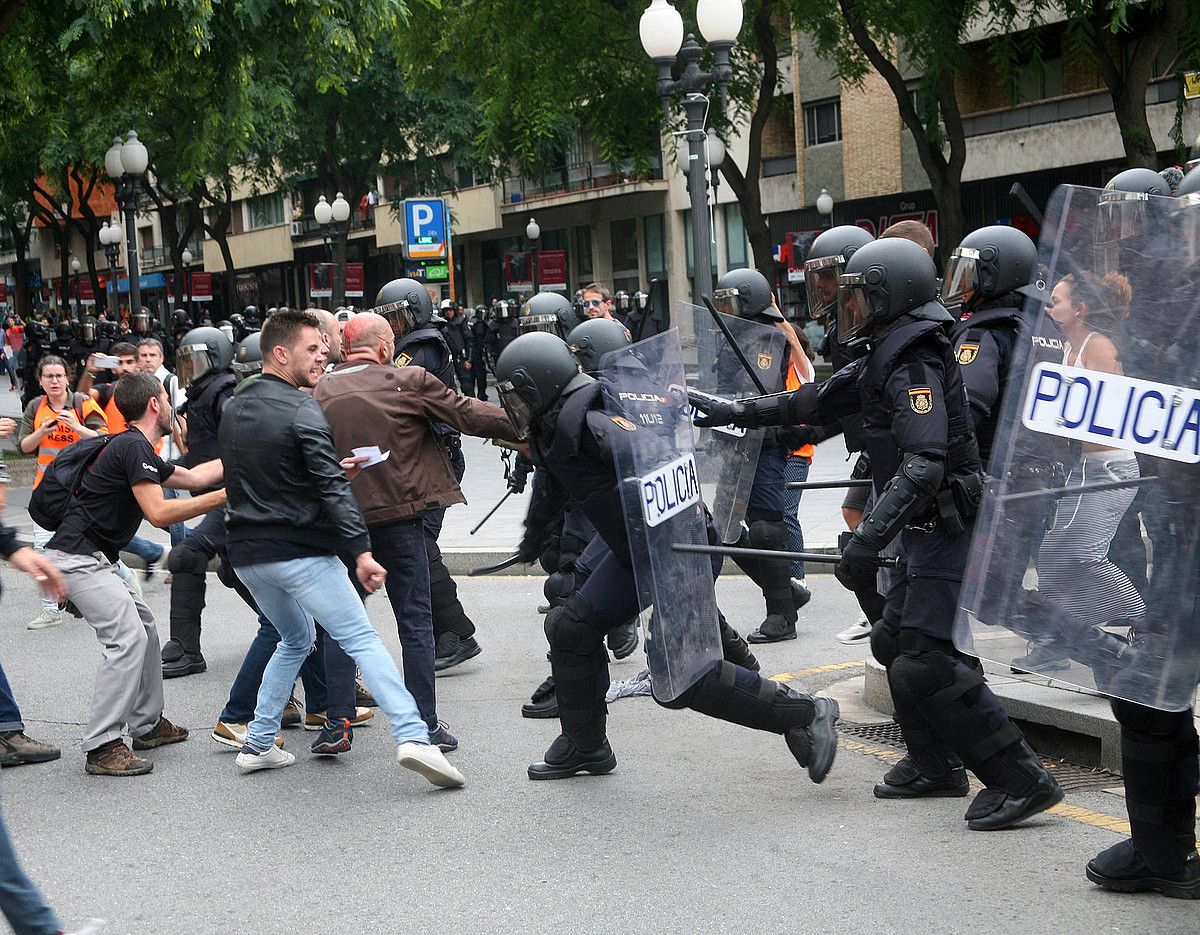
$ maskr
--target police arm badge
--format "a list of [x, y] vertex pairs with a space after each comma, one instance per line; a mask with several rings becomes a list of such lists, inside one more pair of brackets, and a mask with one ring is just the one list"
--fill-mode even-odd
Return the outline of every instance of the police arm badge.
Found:
[[926, 386], [920, 387], [913, 387], [908, 390], [909, 405], [913, 412], [921, 415], [928, 414], [933, 408], [931, 387]]

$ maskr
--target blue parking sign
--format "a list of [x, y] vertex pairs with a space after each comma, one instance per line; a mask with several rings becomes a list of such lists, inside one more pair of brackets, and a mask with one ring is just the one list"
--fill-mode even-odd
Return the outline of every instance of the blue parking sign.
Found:
[[444, 199], [406, 199], [404, 203], [404, 255], [409, 259], [443, 259], [447, 257], [447, 214]]

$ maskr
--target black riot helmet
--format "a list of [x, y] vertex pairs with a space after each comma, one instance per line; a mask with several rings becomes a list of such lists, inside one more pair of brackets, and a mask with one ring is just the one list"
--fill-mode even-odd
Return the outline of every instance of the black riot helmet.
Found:
[[501, 299], [492, 304], [492, 318], [496, 321], [504, 321], [519, 317], [519, 307], [517, 301], [505, 299]]
[[87, 316], [82, 321], [80, 327], [80, 338], [84, 344], [90, 346], [96, 343], [98, 336], [98, 322], [96, 318], [91, 316]]
[[1097, 245], [1115, 245], [1146, 232], [1149, 225], [1148, 199], [1152, 196], [1171, 196], [1170, 186], [1159, 173], [1147, 168], [1132, 168], [1120, 172], [1107, 183], [1100, 197], [1094, 238]]
[[144, 306], [131, 314], [130, 324], [132, 333], [139, 335], [147, 335], [150, 331], [150, 311]]
[[805, 286], [810, 319], [818, 319], [837, 310], [838, 278], [845, 269], [846, 262], [858, 249], [875, 240], [868, 232], [856, 225], [840, 225], [823, 232], [812, 241], [804, 267]]
[[245, 318], [247, 323], [252, 327], [258, 327], [261, 323], [261, 318], [260, 313], [256, 306], [249, 305], [244, 308], [242, 313]]
[[863, 246], [846, 263], [846, 268], [839, 278], [837, 335], [840, 343], [847, 344], [865, 335], [878, 333], [878, 329], [905, 315], [926, 320], [952, 322], [953, 318], [938, 301], [938, 279], [933, 260], [925, 249], [904, 238], [885, 238]]
[[473, 318], [482, 321], [486, 319], [487, 311], [486, 307], [482, 304], [480, 304], [475, 306], [473, 310], [469, 310], [468, 315]]
[[729, 271], [720, 278], [714, 291], [713, 301], [719, 312], [745, 319], [768, 322], [783, 321], [783, 316], [774, 306], [772, 288], [764, 276], [755, 269], [744, 268]]
[[185, 388], [194, 383], [206, 374], [222, 371], [229, 366], [233, 358], [233, 342], [220, 330], [214, 327], [193, 328], [182, 337], [176, 351], [176, 369], [180, 386]]
[[75, 321], [59, 321], [55, 327], [56, 340], [60, 343], [65, 344], [69, 343], [73, 340], [75, 332], [74, 325]]
[[628, 347], [633, 341], [628, 329], [619, 320], [598, 318], [586, 321], [576, 326], [565, 338], [570, 350], [586, 373], [592, 373], [599, 369], [601, 359], [608, 353]]
[[239, 342], [244, 339], [249, 332], [243, 315], [239, 313], [235, 313], [230, 316], [229, 321], [233, 329], [235, 342]]
[[175, 309], [172, 314], [173, 324], [178, 331], [190, 323], [190, 317], [187, 311], [183, 309]]
[[237, 339], [232, 321], [226, 319], [222, 319], [216, 323], [215, 327], [223, 333], [229, 339], [231, 343], [236, 341]]
[[434, 318], [433, 300], [424, 286], [415, 280], [408, 278], [390, 280], [378, 292], [375, 301], [375, 306], [371, 311], [387, 319], [395, 334], [399, 336], [428, 326]]
[[256, 330], [246, 335], [235, 347], [231, 368], [240, 379], [245, 379], [262, 371], [263, 365], [263, 359], [260, 342], [261, 332]]
[[586, 319], [580, 316], [572, 303], [563, 296], [552, 292], [543, 292], [531, 297], [521, 310], [519, 321], [519, 332], [523, 334], [539, 331], [552, 333], [563, 339], [578, 325]]
[[525, 439], [534, 419], [544, 413], [559, 398], [592, 382], [592, 378], [583, 373], [578, 362], [563, 339], [545, 332], [534, 332], [516, 337], [500, 355], [494, 369], [501, 403], [519, 436]]
[[1037, 247], [1024, 232], [1008, 225], [992, 225], [977, 230], [967, 235], [951, 255], [941, 287], [940, 300], [946, 306], [960, 304], [968, 312], [986, 302], [995, 300], [1028, 285], [1036, 278]]
[[[444, 321], [448, 321], [458, 315], [459, 311], [459, 307], [458, 303], [451, 299], [444, 299], [439, 305], [439, 314]], [[447, 313], [450, 313], [449, 318], [447, 318]]]
[[112, 340], [116, 340], [119, 335], [119, 322], [107, 320], [99, 323], [99, 333], [101, 338]]
[[615, 312], [623, 319], [630, 314], [634, 307], [633, 298], [626, 290], [620, 290], [614, 294], [613, 299]]

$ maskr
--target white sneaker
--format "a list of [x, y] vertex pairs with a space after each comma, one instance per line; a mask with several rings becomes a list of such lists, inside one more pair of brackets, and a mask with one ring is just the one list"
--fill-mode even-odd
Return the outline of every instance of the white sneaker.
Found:
[[869, 639], [872, 629], [872, 625], [864, 619], [855, 624], [836, 635], [836, 639], [841, 643], [846, 644], [854, 644]]
[[293, 765], [296, 761], [294, 755], [276, 746], [272, 746], [269, 750], [259, 753], [248, 746], [244, 746], [235, 761], [237, 766], [245, 772], [251, 772], [266, 769], [284, 768]]
[[84, 923], [80, 928], [69, 933], [65, 933], [65, 935], [95, 935], [101, 931], [106, 924], [105, 920], [94, 918]]
[[457, 788], [465, 785], [465, 780], [461, 773], [448, 761], [438, 747], [414, 742], [404, 742], [397, 747], [397, 760], [401, 766], [420, 774], [433, 784], [447, 788]]
[[59, 625], [63, 622], [61, 611], [43, 608], [41, 612], [31, 621], [27, 625], [27, 629], [34, 630], [43, 629]]

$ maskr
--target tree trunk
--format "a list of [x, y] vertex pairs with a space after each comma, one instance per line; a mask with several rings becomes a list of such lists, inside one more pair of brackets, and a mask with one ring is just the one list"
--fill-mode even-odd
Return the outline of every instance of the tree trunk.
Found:
[[225, 317], [233, 313], [237, 306], [236, 273], [228, 240], [228, 236], [232, 215], [232, 185], [227, 179], [222, 185], [222, 200], [216, 199], [210, 192], [206, 192], [205, 198], [217, 209], [215, 220], [206, 220], [202, 227], [216, 243], [222, 255], [225, 271], [223, 278], [225, 305]]

